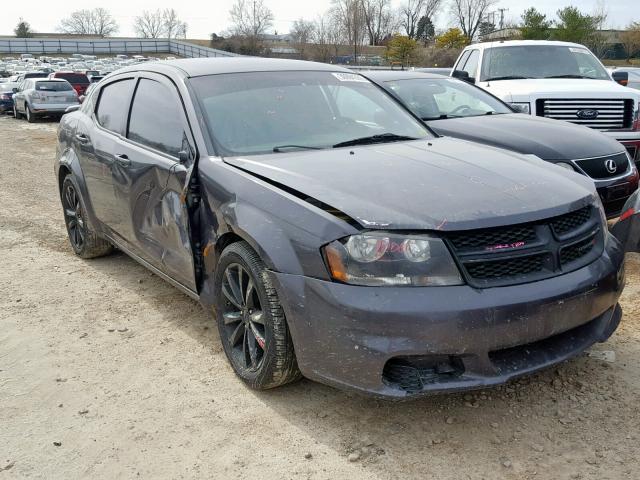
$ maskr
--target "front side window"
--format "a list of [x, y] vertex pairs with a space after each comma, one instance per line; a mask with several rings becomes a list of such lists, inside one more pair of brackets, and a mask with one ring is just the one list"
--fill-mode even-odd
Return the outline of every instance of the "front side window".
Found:
[[393, 141], [402, 138], [420, 139], [430, 137], [429, 131], [398, 105], [386, 94], [363, 77], [357, 74], [338, 72], [281, 71], [223, 74], [198, 77], [191, 80], [205, 116], [210, 133], [221, 152], [227, 155], [244, 155], [270, 153], [285, 148], [330, 148], [339, 144], [361, 138], [383, 135], [375, 138]]
[[561, 45], [521, 45], [489, 48], [485, 50], [482, 63], [482, 82], [493, 79], [526, 78], [546, 79], [553, 78], [578, 78], [610, 80], [607, 72], [594, 55], [586, 48]]
[[470, 55], [468, 59], [465, 63], [461, 70], [467, 72], [471, 78], [475, 78], [477, 73], [478, 64], [479, 56], [479, 50], [472, 50]]
[[118, 134], [124, 135], [125, 131], [130, 99], [135, 82], [134, 79], [126, 79], [108, 84], [101, 89], [96, 115], [98, 123], [106, 129]]
[[136, 90], [132, 106], [127, 138], [173, 156], [177, 157], [179, 151], [183, 149], [183, 141], [185, 137], [181, 119], [181, 108], [175, 94], [164, 85], [156, 81], [142, 78]]
[[386, 86], [392, 91], [418, 116], [424, 120], [433, 120], [449, 118], [474, 116], [492, 114], [513, 113], [507, 106], [482, 90], [465, 82], [448, 78], [436, 79], [422, 78], [409, 79], [386, 82]]

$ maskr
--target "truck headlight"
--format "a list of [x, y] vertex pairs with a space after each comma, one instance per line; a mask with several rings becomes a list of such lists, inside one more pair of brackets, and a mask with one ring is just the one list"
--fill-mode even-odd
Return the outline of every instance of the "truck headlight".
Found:
[[386, 232], [367, 232], [337, 240], [323, 247], [323, 252], [331, 277], [335, 280], [354, 285], [377, 286], [431, 286], [460, 285], [464, 283], [456, 265], [449, 251], [441, 239], [427, 235], [398, 234]]
[[518, 113], [529, 114], [531, 113], [530, 104], [531, 103], [525, 102], [513, 102], [515, 103], [510, 103], [510, 106]]

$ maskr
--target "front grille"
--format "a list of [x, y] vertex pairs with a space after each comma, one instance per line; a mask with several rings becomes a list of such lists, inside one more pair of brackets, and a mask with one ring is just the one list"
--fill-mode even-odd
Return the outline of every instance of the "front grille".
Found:
[[503, 227], [446, 233], [445, 239], [461, 267], [461, 271], [467, 282], [474, 287], [481, 288], [510, 285], [535, 281], [563, 274], [584, 266], [598, 258], [604, 247], [604, 233], [601, 229], [600, 213], [595, 207], [587, 206], [565, 214], [540, 221]]
[[590, 252], [594, 247], [596, 239], [594, 234], [587, 238], [568, 246], [564, 247], [560, 250], [560, 261], [561, 265], [565, 265], [577, 260]]
[[637, 147], [634, 145], [626, 145], [625, 147], [631, 158], [634, 161], [640, 162], [640, 157], [638, 158], [636, 158], [637, 152]]
[[475, 249], [480, 247], [489, 249], [518, 242], [525, 242], [535, 237], [535, 232], [532, 225], [517, 225], [510, 227], [488, 229], [473, 231], [468, 233], [452, 234], [449, 238], [452, 243], [457, 250], [462, 250]]
[[[536, 115], [566, 121], [601, 130], [619, 130], [631, 128], [633, 120], [633, 110], [634, 104], [632, 99], [539, 99], [536, 103]], [[594, 115], [589, 115], [593, 111], [598, 113]]]
[[620, 176], [626, 174], [630, 169], [630, 165], [626, 153], [623, 152], [618, 154], [579, 160], [574, 161], [589, 177], [595, 179], [606, 179]]
[[548, 254], [542, 253], [526, 256], [488, 261], [470, 262], [465, 265], [467, 271], [473, 278], [482, 280], [493, 279], [498, 279], [506, 277], [515, 277], [541, 271], [544, 265], [544, 261]]
[[559, 216], [551, 220], [550, 224], [555, 234], [560, 236], [585, 224], [589, 219], [591, 215], [591, 207], [584, 207], [582, 209]]

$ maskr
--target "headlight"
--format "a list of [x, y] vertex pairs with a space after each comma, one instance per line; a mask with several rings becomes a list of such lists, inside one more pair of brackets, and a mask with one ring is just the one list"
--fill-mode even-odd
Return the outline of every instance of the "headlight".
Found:
[[554, 164], [565, 169], [576, 172], [576, 170], [574, 166], [572, 164], [564, 162], [558, 162]]
[[431, 286], [460, 285], [464, 283], [456, 266], [444, 242], [440, 239], [426, 235], [408, 235], [383, 232], [368, 232], [332, 242], [322, 249], [332, 278], [348, 284], [372, 286]]
[[513, 102], [515, 103], [510, 103], [511, 107], [517, 112], [520, 113], [529, 114], [531, 113], [530, 104], [531, 103], [525, 102]]

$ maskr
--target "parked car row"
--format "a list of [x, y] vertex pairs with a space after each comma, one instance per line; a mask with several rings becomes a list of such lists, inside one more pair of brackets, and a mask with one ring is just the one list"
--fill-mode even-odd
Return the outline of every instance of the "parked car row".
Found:
[[[252, 389], [274, 388], [303, 376], [335, 386], [389, 398], [405, 398], [428, 393], [485, 387], [559, 363], [612, 336], [622, 318], [618, 300], [624, 286], [624, 250], [638, 251], [639, 218], [638, 173], [625, 148], [602, 132], [569, 123], [514, 113], [512, 97], [505, 102], [460, 80], [420, 72], [354, 73], [340, 66], [296, 61], [241, 57], [179, 60], [122, 68], [91, 87], [82, 104], [70, 107], [58, 130], [56, 176], [71, 248], [84, 259], [105, 255], [115, 246], [214, 312], [223, 348], [236, 374]], [[608, 229], [602, 196], [611, 215], [621, 213], [613, 236]]]

